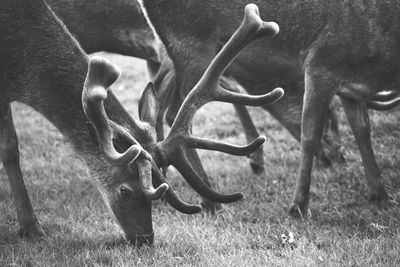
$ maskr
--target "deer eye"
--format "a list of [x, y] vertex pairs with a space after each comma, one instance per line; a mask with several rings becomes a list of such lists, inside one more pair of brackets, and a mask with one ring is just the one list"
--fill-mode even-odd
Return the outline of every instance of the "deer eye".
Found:
[[125, 196], [129, 196], [132, 195], [133, 192], [131, 190], [124, 186], [122, 186], [121, 185], [120, 190], [121, 195]]

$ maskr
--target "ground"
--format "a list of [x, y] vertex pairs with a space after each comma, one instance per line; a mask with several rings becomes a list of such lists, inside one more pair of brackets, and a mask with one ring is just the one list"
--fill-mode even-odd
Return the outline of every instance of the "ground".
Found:
[[[29, 194], [37, 216], [47, 235], [45, 239], [33, 241], [21, 240], [18, 236], [18, 224], [4, 167], [0, 166], [0, 266], [144, 266], [148, 265], [165, 266], [305, 266], [326, 265], [341, 266], [400, 265], [400, 154], [400, 126], [398, 122], [400, 108], [387, 112], [371, 112], [373, 146], [387, 189], [392, 199], [388, 206], [381, 207], [368, 202], [366, 182], [360, 156], [343, 113], [340, 108], [340, 129], [347, 163], [326, 168], [316, 166], [313, 175], [309, 220], [305, 221], [291, 219], [288, 215], [288, 209], [294, 188], [299, 155], [299, 144], [266, 112], [258, 108], [252, 108], [251, 113], [260, 132], [268, 137], [263, 149], [266, 160], [265, 172], [260, 175], [253, 174], [245, 157], [236, 157], [214, 152], [202, 151], [201, 157], [218, 190], [224, 192], [243, 191], [245, 198], [237, 203], [225, 205], [223, 211], [215, 215], [204, 214], [192, 215], [181, 214], [162, 202], [156, 202], [153, 209], [155, 236], [155, 246], [136, 249], [122, 241], [122, 234], [112, 215], [108, 210], [81, 160], [75, 156], [72, 150], [58, 131], [41, 116], [28, 107], [15, 102], [13, 109], [20, 145], [22, 170]], [[211, 103], [196, 113], [194, 132], [200, 136], [213, 138], [239, 144], [245, 144], [243, 131], [231, 105]], [[146, 83], [145, 65], [142, 61], [114, 55], [102, 54], [122, 67], [124, 74], [113, 89], [133, 117], [137, 117], [138, 99]], [[199, 202], [199, 198], [174, 170], [169, 170], [168, 179], [184, 200], [191, 202]]]

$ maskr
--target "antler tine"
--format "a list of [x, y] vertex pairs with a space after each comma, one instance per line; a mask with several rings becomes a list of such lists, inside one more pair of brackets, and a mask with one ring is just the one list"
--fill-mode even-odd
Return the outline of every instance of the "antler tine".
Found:
[[[107, 91], [109, 87], [113, 83], [118, 79], [120, 71], [117, 67], [104, 59], [99, 57], [95, 57], [90, 60], [88, 74], [86, 78], [82, 95], [82, 101], [84, 112], [89, 120], [95, 128], [99, 141], [100, 150], [110, 164], [121, 166], [127, 166], [130, 168], [138, 157], [138, 165], [140, 185], [143, 193], [151, 200], [159, 199], [167, 191], [170, 186], [166, 183], [162, 183], [156, 190], [152, 184], [152, 177], [150, 161], [151, 157], [129, 133], [120, 126], [109, 119], [105, 111], [104, 105], [104, 101], [107, 97]], [[126, 139], [133, 144], [123, 153], [119, 153], [114, 147], [112, 139], [117, 136]]]
[[253, 153], [256, 150], [264, 143], [266, 139], [264, 136], [260, 136], [251, 143], [245, 146], [237, 146], [228, 144], [223, 142], [219, 142], [198, 137], [192, 136], [188, 136], [188, 143], [187, 148], [197, 148], [201, 149], [218, 151], [233, 155], [240, 156], [246, 156]]
[[399, 93], [396, 91], [381, 91], [383, 92], [379, 92], [375, 95], [372, 98], [373, 101], [385, 102], [390, 101], [399, 96]]
[[225, 102], [228, 102], [238, 104], [243, 104], [242, 99], [248, 99], [248, 105], [253, 106], [257, 106], [265, 104], [271, 104], [281, 98], [283, 94], [282, 88], [278, 88], [267, 94], [262, 96], [256, 96], [244, 94], [246, 91], [236, 80], [234, 77], [221, 76], [219, 81], [220, 93], [219, 97], [225, 97]]
[[[153, 200], [159, 199], [166, 193], [169, 188], [169, 184], [165, 183], [161, 183], [157, 188], [157, 189], [154, 188], [152, 182], [152, 171], [151, 156], [150, 158], [140, 157], [137, 161], [138, 168], [139, 172], [139, 176], [140, 186], [142, 191], [146, 196], [148, 199]], [[150, 155], [146, 156], [149, 157]]]
[[370, 110], [371, 109], [382, 111], [386, 111], [391, 109], [397, 106], [400, 102], [400, 97], [396, 97], [398, 98], [395, 98], [385, 102], [383, 101], [369, 101], [367, 102], [367, 106]]

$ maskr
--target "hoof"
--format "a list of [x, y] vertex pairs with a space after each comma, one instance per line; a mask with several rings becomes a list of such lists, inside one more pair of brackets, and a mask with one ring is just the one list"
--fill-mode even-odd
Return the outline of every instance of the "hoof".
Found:
[[264, 172], [264, 168], [263, 164], [257, 163], [259, 162], [250, 161], [250, 166], [252, 170], [255, 174], [262, 174]]
[[375, 203], [379, 204], [383, 204], [387, 203], [390, 199], [389, 195], [387, 193], [383, 187], [382, 185], [377, 191], [378, 192], [370, 192], [369, 195], [369, 201]]
[[38, 239], [46, 236], [44, 232], [40, 227], [38, 224], [31, 224], [31, 225], [23, 227], [21, 227], [18, 233], [18, 234], [20, 238], [29, 239]]
[[254, 173], [256, 174], [260, 174], [264, 172], [264, 157], [262, 148], [259, 148], [259, 149], [247, 157], [250, 159], [250, 166]]
[[337, 159], [337, 163], [341, 164], [345, 164], [346, 163], [346, 159], [343, 153], [341, 152], [339, 152]]
[[223, 207], [221, 203], [218, 203], [210, 201], [203, 199], [200, 203], [204, 211], [213, 215], [223, 210]]
[[293, 203], [289, 210], [289, 214], [292, 218], [297, 219], [306, 219], [307, 217], [307, 208], [302, 208], [298, 205]]
[[337, 164], [341, 165], [346, 163], [346, 158], [345, 160], [343, 149], [339, 149], [337, 150], [329, 150], [325, 151], [323, 150], [319, 152], [318, 152], [316, 157], [318, 161], [318, 165], [324, 168], [326, 168], [330, 167], [335, 164]]
[[318, 153], [316, 157], [317, 157], [317, 162], [318, 166], [320, 166], [324, 168], [328, 168], [332, 166], [332, 162], [329, 158], [324, 152], [319, 152], [321, 153]]

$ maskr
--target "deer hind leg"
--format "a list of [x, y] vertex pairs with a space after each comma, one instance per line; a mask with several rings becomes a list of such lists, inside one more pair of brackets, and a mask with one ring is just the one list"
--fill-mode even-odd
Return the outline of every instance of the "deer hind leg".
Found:
[[160, 67], [160, 63], [156, 62], [148, 61], [146, 61], [147, 65], [147, 69], [148, 79], [149, 79], [154, 82], [156, 76], [158, 72]]
[[361, 103], [345, 98], [341, 98], [342, 103], [357, 144], [360, 152], [365, 170], [370, 193], [370, 201], [385, 201], [389, 199], [389, 197], [384, 188], [371, 144], [370, 131], [370, 123], [367, 108], [365, 103]]
[[305, 90], [303, 110], [302, 114], [301, 137], [301, 155], [295, 191], [289, 212], [292, 217], [303, 218], [307, 216], [307, 212], [309, 199], [313, 158], [320, 147], [321, 140], [325, 119], [325, 117], [332, 99], [338, 86], [334, 78], [323, 72], [307, 70], [305, 77]]
[[333, 162], [338, 164], [345, 163], [346, 161], [342, 152], [342, 144], [340, 139], [339, 128], [339, 124], [338, 120], [337, 113], [333, 104], [333, 100], [330, 105], [327, 113], [324, 127], [322, 137], [322, 141], [321, 148], [319, 152], [317, 152], [317, 157], [321, 163], [325, 166], [331, 166]]
[[0, 148], [1, 158], [8, 177], [17, 213], [17, 217], [20, 227], [19, 233], [20, 237], [33, 238], [43, 236], [44, 234], [40, 228], [34, 213], [22, 176], [19, 160], [19, 156], [18, 141], [12, 117], [10, 105], [9, 104], [0, 109]]
[[164, 117], [166, 112], [168, 108], [168, 102], [166, 101], [165, 100], [167, 96], [167, 94], [166, 90], [161, 90], [158, 92], [159, 100], [159, 108], [156, 121], [156, 127], [157, 141], [161, 141], [165, 139], [164, 130]]

